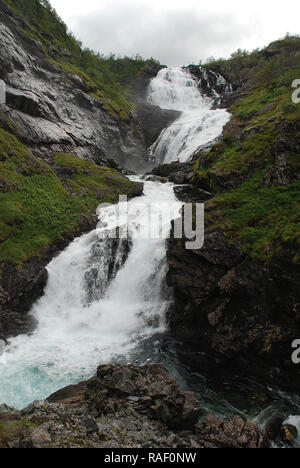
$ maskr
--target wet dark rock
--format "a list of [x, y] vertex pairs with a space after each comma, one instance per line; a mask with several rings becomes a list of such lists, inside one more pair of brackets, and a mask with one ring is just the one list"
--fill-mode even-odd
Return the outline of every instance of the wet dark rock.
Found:
[[202, 445], [211, 448], [252, 448], [250, 449], [259, 448], [266, 448], [269, 446], [269, 442], [266, 433], [261, 433], [255, 423], [251, 421], [244, 421], [240, 416], [235, 416], [227, 421], [223, 421], [219, 418], [209, 414], [204, 420], [197, 430], [197, 435], [206, 442]]
[[156, 182], [163, 183], [163, 184], [168, 182], [168, 178], [156, 176], [147, 175], [149, 176], [144, 176], [144, 180], [152, 182]]
[[280, 447], [293, 446], [294, 441], [298, 436], [298, 432], [297, 428], [293, 425], [285, 422], [288, 416], [288, 413], [283, 413], [279, 414], [274, 414], [267, 422], [264, 429], [269, 439], [270, 440], [276, 443], [277, 446]]
[[186, 179], [186, 176], [184, 172], [183, 172], [180, 171], [172, 173], [169, 177], [169, 181], [177, 185], [184, 184]]
[[193, 162], [187, 163], [179, 163], [179, 164], [176, 162], [168, 164], [163, 164], [154, 168], [151, 172], [151, 175], [162, 177], [166, 177], [168, 178], [173, 174], [180, 172], [188, 173], [193, 172], [194, 167], [194, 163]]
[[[43, 103], [40, 103], [38, 98], [35, 94], [30, 92], [26, 92], [8, 87], [6, 89], [6, 104], [18, 110], [34, 117], [46, 117], [48, 111], [49, 114], [49, 109], [46, 109], [43, 105]], [[51, 105], [49, 102], [49, 107]]]
[[168, 243], [167, 255], [169, 267], [167, 278], [168, 285], [175, 289], [175, 303], [168, 316], [171, 329], [177, 338], [184, 340], [186, 348], [190, 349], [193, 345], [196, 355], [191, 360], [194, 370], [200, 370], [206, 367], [206, 360], [199, 359], [200, 353], [210, 356], [209, 366], [212, 370], [212, 361], [216, 369], [225, 365], [243, 375], [252, 375], [259, 379], [280, 385], [288, 390], [294, 390], [300, 383], [300, 369], [291, 362], [291, 345], [295, 337], [295, 312], [299, 299], [298, 286], [300, 282], [298, 267], [290, 261], [288, 250], [268, 264], [245, 256], [237, 244], [231, 245], [220, 232], [210, 232], [206, 234], [204, 247], [200, 250], [186, 250], [185, 244], [171, 237]]
[[159, 136], [161, 132], [175, 121], [181, 114], [181, 112], [170, 110], [164, 110], [157, 106], [150, 105], [146, 103], [139, 104], [136, 115], [141, 127], [142, 132], [144, 136], [145, 142], [147, 147], [149, 147], [155, 143]]
[[155, 78], [160, 70], [167, 67], [165, 65], [161, 65], [155, 62], [151, 61], [146, 64], [141, 72], [136, 76], [132, 80], [130, 84], [131, 86], [131, 91], [133, 99], [138, 103], [142, 105], [146, 102], [148, 87], [151, 79]]
[[163, 164], [154, 168], [149, 175], [147, 174], [148, 177], [152, 177], [161, 178], [157, 180], [159, 180], [164, 183], [167, 182], [171, 182], [177, 185], [187, 184], [191, 184], [193, 180], [194, 174], [194, 161], [184, 163], [180, 163], [176, 162], [168, 164]]
[[265, 430], [270, 440], [271, 440], [275, 441], [280, 435], [283, 424], [286, 419], [286, 415], [278, 414], [274, 414], [268, 421], [265, 427]]
[[88, 262], [88, 268], [84, 276], [83, 280], [85, 284], [85, 300], [88, 305], [103, 298], [108, 287], [111, 282], [125, 263], [132, 247], [132, 240], [121, 238], [119, 229], [112, 233], [107, 230], [101, 238], [95, 235], [95, 239]]
[[184, 186], [174, 187], [174, 191], [176, 196], [179, 200], [184, 202], [187, 203], [194, 202], [203, 203], [207, 201], [213, 197], [213, 194], [210, 193], [203, 190], [199, 189], [192, 185], [182, 185]]
[[7, 77], [7, 75], [13, 71], [13, 67], [11, 63], [7, 60], [2, 60], [0, 64], [0, 79], [1, 79], [5, 80]]
[[225, 104], [226, 97], [232, 95], [233, 88], [229, 81], [225, 77], [214, 71], [201, 66], [189, 65], [191, 66], [186, 67], [188, 70], [194, 77], [197, 81], [197, 85], [202, 95], [208, 96], [214, 100], [214, 108], [223, 107], [229, 107], [223, 104]]
[[294, 425], [290, 424], [284, 424], [281, 428], [281, 436], [283, 441], [289, 443], [287, 444], [291, 444], [298, 436], [298, 431], [296, 427]]

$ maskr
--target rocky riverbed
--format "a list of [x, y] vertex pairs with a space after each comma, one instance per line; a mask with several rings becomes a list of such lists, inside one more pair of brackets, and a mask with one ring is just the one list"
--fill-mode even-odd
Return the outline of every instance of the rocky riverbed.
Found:
[[259, 429], [256, 423], [236, 416], [225, 421], [211, 415], [204, 415], [195, 394], [181, 390], [161, 365], [150, 365], [142, 367], [105, 365], [98, 368], [96, 376], [87, 381], [67, 387], [50, 396], [44, 401], [36, 401], [20, 412], [5, 405], [0, 406], [0, 447], [5, 448], [191, 448], [263, 448], [269, 445], [267, 434]]

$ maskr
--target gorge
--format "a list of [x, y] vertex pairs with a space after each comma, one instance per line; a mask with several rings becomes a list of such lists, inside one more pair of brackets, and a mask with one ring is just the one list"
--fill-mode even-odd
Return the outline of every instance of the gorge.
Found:
[[[98, 434], [100, 421], [113, 444], [122, 444], [112, 436], [111, 422], [120, 411], [128, 444], [128, 416], [134, 428], [133, 444], [144, 446], [136, 434], [141, 423], [155, 446], [231, 446], [298, 445], [298, 435], [282, 437], [282, 430], [300, 427], [300, 402], [296, 392], [300, 373], [290, 360], [291, 347], [299, 322], [299, 284], [296, 192], [299, 182], [299, 123], [297, 111], [286, 106], [286, 89], [273, 93], [247, 74], [254, 66], [245, 65], [245, 76], [236, 77], [236, 70], [217, 63], [207, 67], [167, 68], [150, 60], [129, 76], [133, 106], [122, 100], [118, 85], [109, 98], [74, 65], [71, 53], [61, 47], [45, 52], [50, 45], [9, 3], [0, 1], [0, 37], [5, 46], [0, 53], [0, 76], [7, 84], [7, 103], [0, 108], [1, 138], [1, 233], [0, 338], [6, 343], [0, 358], [0, 402], [16, 408], [0, 407], [0, 417], [34, 423], [30, 431], [2, 443], [28, 447], [34, 444], [34, 431], [42, 430], [37, 438], [55, 446], [57, 428], [48, 422], [67, 413], [68, 424], [80, 431], [77, 419], [84, 420], [84, 435], [79, 436], [90, 446], [100, 443], [90, 434]], [[193, 251], [185, 249], [183, 240], [173, 238], [174, 220], [180, 216], [185, 201], [206, 203], [206, 232], [204, 249]], [[119, 195], [128, 195], [131, 214], [129, 226], [114, 216]], [[278, 229], [266, 233], [260, 223], [268, 225], [269, 216]], [[271, 50], [275, 57], [287, 50], [274, 44]], [[65, 432], [59, 446], [71, 444]], [[263, 208], [251, 205], [256, 195]], [[187, 427], [188, 434], [181, 433], [177, 424]], [[32, 400], [43, 400], [23, 410]], [[286, 207], [292, 203], [295, 208], [291, 214]], [[128, 237], [118, 235], [128, 227]], [[233, 440], [225, 435], [233, 428]], [[207, 417], [197, 426], [200, 414]], [[185, 199], [175, 197], [181, 189]], [[117, 238], [109, 235], [117, 227]], [[163, 365], [181, 388], [175, 385]], [[36, 424], [42, 414], [43, 424]], [[278, 105], [284, 108], [277, 116]]]

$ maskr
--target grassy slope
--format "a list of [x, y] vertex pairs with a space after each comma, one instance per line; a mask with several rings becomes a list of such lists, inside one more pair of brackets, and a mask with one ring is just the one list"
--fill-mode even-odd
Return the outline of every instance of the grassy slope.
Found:
[[211, 62], [208, 66], [225, 74], [233, 81], [247, 81], [248, 85], [239, 99], [230, 109], [233, 116], [232, 122], [225, 128], [224, 141], [215, 145], [205, 159], [198, 159], [195, 169], [195, 181], [205, 184], [217, 192], [223, 193], [207, 204], [207, 225], [209, 230], [221, 229], [231, 242], [240, 244], [245, 252], [256, 258], [267, 260], [280, 253], [283, 247], [288, 251], [294, 262], [300, 262], [300, 182], [299, 178], [300, 158], [298, 143], [294, 144], [295, 149], [285, 151], [287, 162], [288, 185], [281, 185], [274, 175], [272, 182], [267, 183], [268, 175], [274, 173], [275, 159], [278, 141], [290, 127], [289, 141], [293, 147], [292, 140], [300, 138], [300, 104], [293, 104], [291, 98], [292, 91], [291, 84], [294, 79], [300, 78], [300, 38], [286, 38], [270, 45], [265, 55], [256, 51], [251, 54], [240, 52], [227, 61], [223, 60]]
[[[33, 157], [25, 146], [19, 142], [16, 136], [7, 131], [8, 124], [4, 125], [3, 120], [0, 129], [0, 263], [9, 261], [19, 265], [33, 256], [41, 253], [43, 248], [60, 238], [75, 232], [83, 214], [88, 215], [92, 213], [101, 202], [117, 202], [120, 194], [133, 195], [137, 186], [115, 170], [99, 166], [94, 163], [82, 160], [75, 155], [58, 153], [54, 156], [55, 164], [52, 168], [43, 161]], [[68, 168], [59, 178], [55, 171], [55, 168]]]

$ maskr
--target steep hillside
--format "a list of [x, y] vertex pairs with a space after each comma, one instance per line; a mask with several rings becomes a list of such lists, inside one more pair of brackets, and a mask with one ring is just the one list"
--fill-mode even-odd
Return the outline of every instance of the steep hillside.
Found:
[[[196, 155], [193, 182], [198, 188], [213, 192], [215, 196], [206, 204], [206, 246], [200, 251], [185, 251], [183, 242], [171, 241], [169, 247], [169, 282], [176, 290], [176, 308], [170, 316], [173, 328], [178, 335], [196, 343], [196, 348], [208, 353], [213, 359], [195, 358], [195, 366], [237, 365], [244, 371], [257, 374], [292, 387], [299, 383], [300, 371], [291, 363], [292, 343], [300, 334], [299, 316], [300, 210], [300, 105], [292, 102], [292, 81], [300, 77], [299, 55], [300, 51], [300, 38], [288, 37], [251, 54], [239, 51], [229, 61], [221, 60], [207, 64], [208, 68], [223, 74], [233, 83], [234, 92], [223, 100], [231, 107], [232, 119], [224, 130], [223, 139], [214, 145], [209, 152], [201, 152]], [[290, 372], [294, 377], [292, 383], [286, 380]]]
[[26, 314], [31, 305], [42, 292], [47, 278], [45, 266], [57, 251], [63, 248], [77, 235], [94, 227], [96, 222], [95, 210], [100, 202], [117, 202], [119, 194], [127, 194], [131, 197], [142, 193], [142, 185], [130, 182], [118, 169], [118, 162], [124, 167], [135, 169], [147, 166], [147, 152], [143, 134], [134, 113], [135, 105], [129, 100], [130, 90], [129, 82], [146, 69], [149, 77], [159, 69], [160, 65], [154, 60], [105, 58], [83, 49], [46, 1], [30, 0], [22, 1], [9, 0], [0, 2], [0, 78], [6, 83], [6, 104], [0, 106], [0, 338], [24, 331], [28, 326]]
[[55, 150], [74, 151], [80, 155], [100, 163], [105, 157], [117, 160], [125, 167], [132, 169], [138, 169], [147, 165], [147, 153], [143, 137], [133, 112], [135, 106], [126, 97], [129, 93], [128, 83], [144, 68], [153, 67], [154, 75], [160, 66], [154, 61], [145, 62], [141, 59], [123, 59], [105, 58], [81, 47], [47, 3], [34, 0], [23, 2], [11, 0], [6, 3], [13, 6], [10, 11], [4, 2], [0, 2], [1, 38], [1, 70], [0, 75], [7, 83], [7, 103], [11, 108], [5, 113], [19, 128], [20, 138], [38, 150], [45, 145]]

